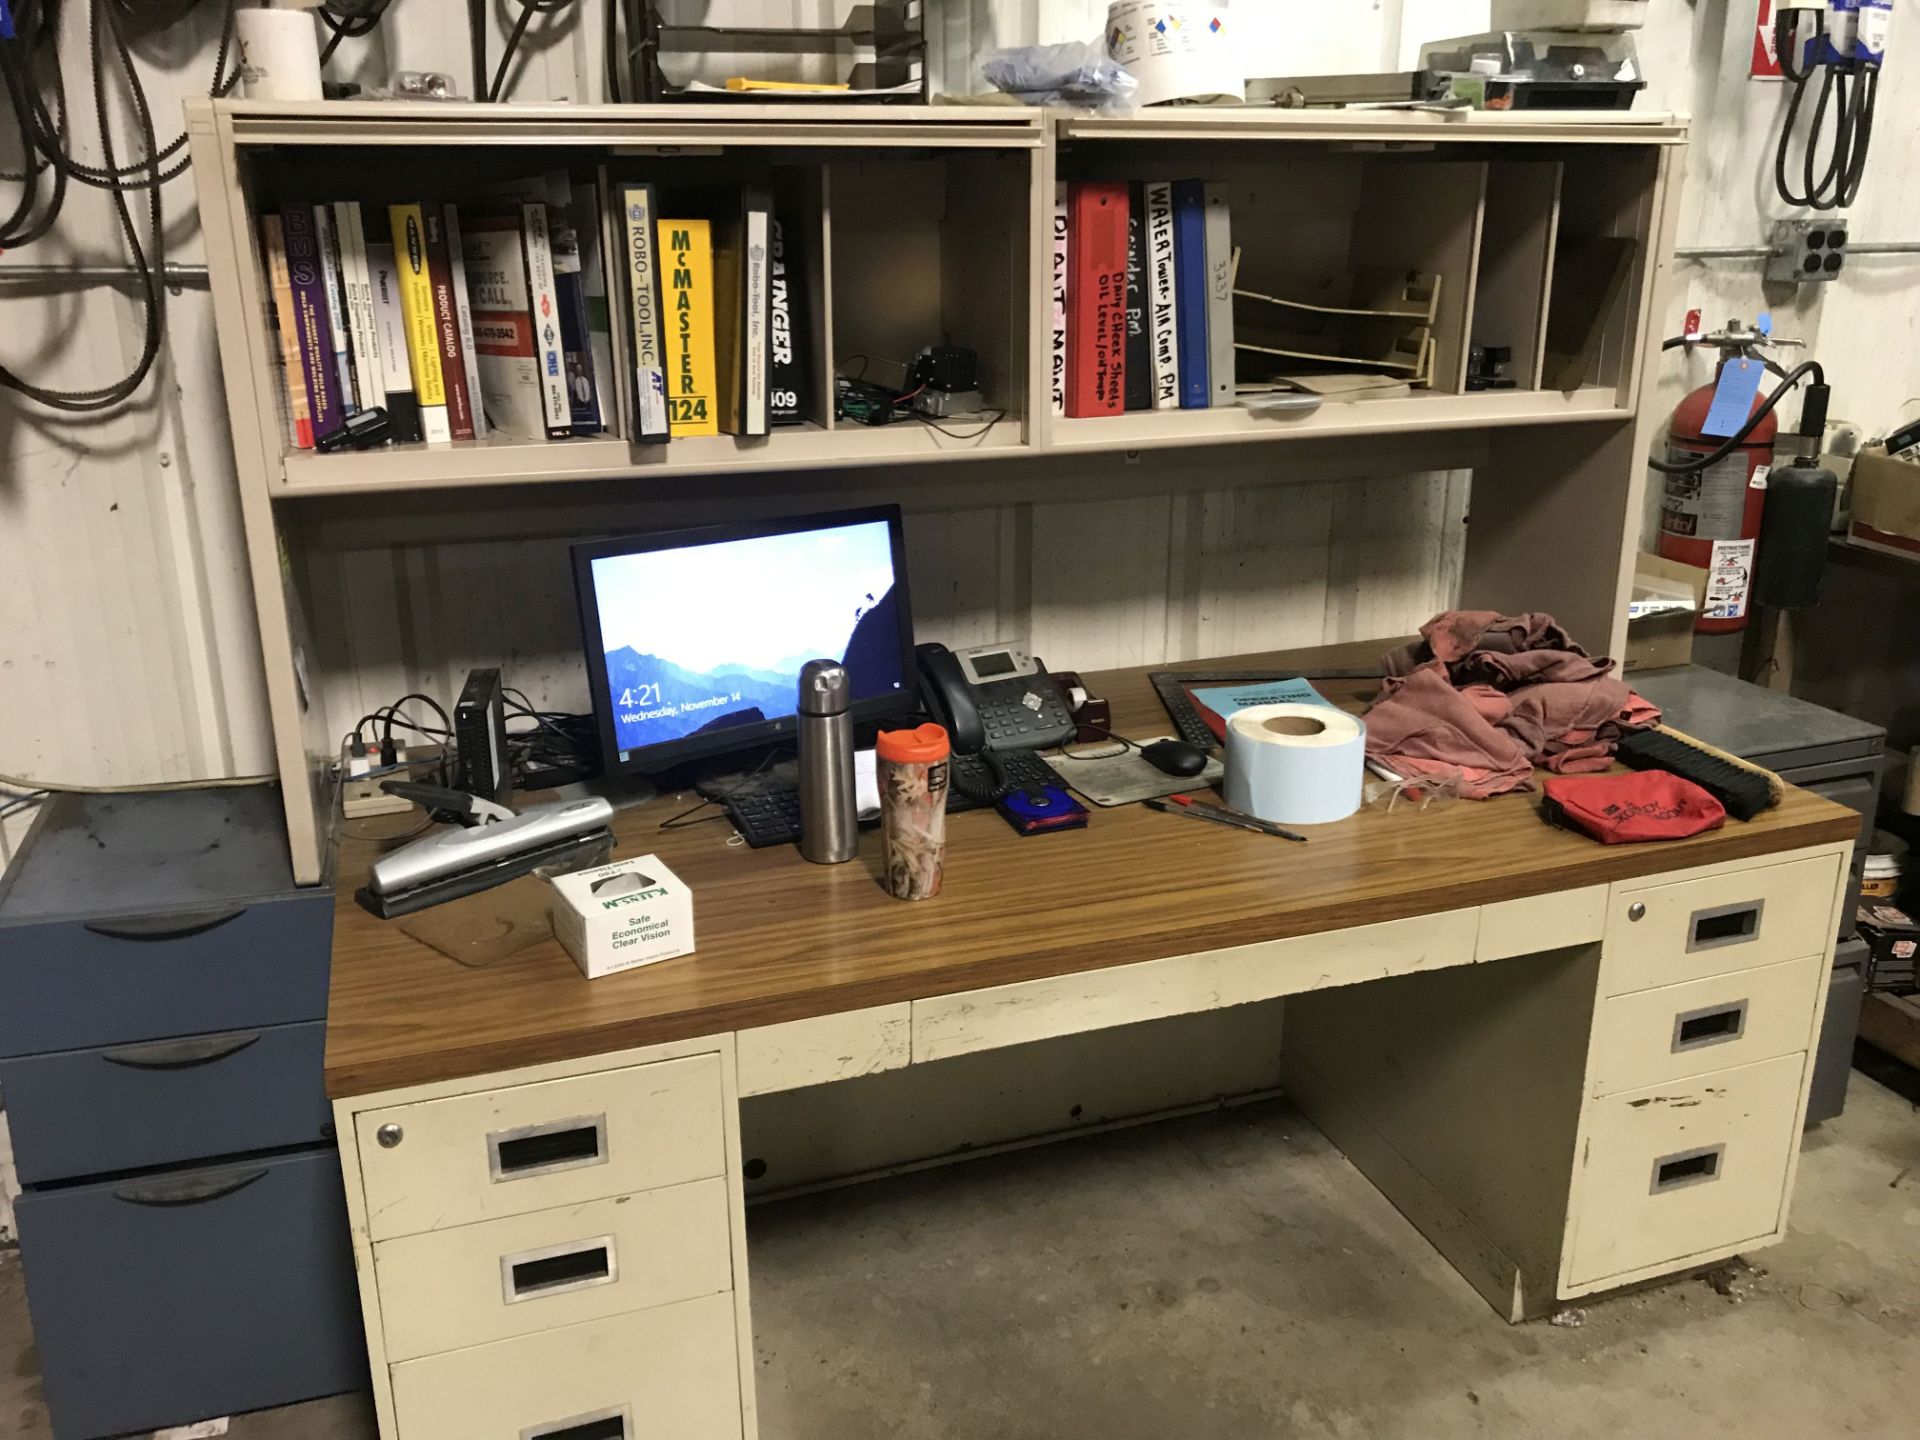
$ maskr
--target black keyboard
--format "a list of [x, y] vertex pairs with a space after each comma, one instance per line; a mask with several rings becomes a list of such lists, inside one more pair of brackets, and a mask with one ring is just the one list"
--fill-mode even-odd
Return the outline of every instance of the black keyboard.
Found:
[[[802, 833], [798, 789], [775, 781], [725, 801], [728, 816], [751, 849], [798, 842]], [[954, 756], [953, 783], [949, 790], [947, 811], [955, 813], [990, 807], [995, 801], [973, 799], [964, 789], [987, 795], [996, 788], [996, 780], [986, 760], [979, 756]], [[997, 753], [1014, 790], [1067, 786], [1057, 771], [1035, 751], [1011, 751]]]
[[801, 831], [799, 790], [776, 784], [726, 800], [726, 809], [736, 829], [752, 849], [799, 841]]

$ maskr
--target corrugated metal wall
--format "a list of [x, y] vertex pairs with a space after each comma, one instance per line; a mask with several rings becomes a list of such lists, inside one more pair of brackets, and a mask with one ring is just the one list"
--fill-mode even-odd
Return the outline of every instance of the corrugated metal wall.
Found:
[[[137, 405], [111, 420], [70, 425], [0, 396], [0, 771], [82, 782], [122, 783], [265, 771], [271, 762], [207, 294], [194, 287], [172, 297], [162, 368]], [[1460, 475], [1264, 486], [1276, 454], [1255, 448], [1209, 457], [1209, 489], [1159, 497], [948, 510], [914, 519], [914, 575], [926, 632], [959, 641], [1025, 633], [1053, 663], [1088, 667], [1406, 630], [1455, 593], [1467, 483]], [[352, 722], [366, 703], [428, 678], [445, 694], [464, 665], [507, 649], [518, 676], [536, 675], [557, 704], [581, 698], [564, 592], [509, 615], [505, 647], [431, 625], [431, 617], [498, 610], [499, 579], [480, 560], [523, 574], [551, 554], [534, 545], [460, 553], [373, 551], [329, 558], [312, 578], [329, 603], [392, 625], [388, 596], [405, 592], [401, 623], [444, 638], [406, 662], [364, 631], [320, 657], [330, 713]], [[1774, 212], [1764, 157], [1781, 90], [1744, 80], [1750, 0], [1657, 1], [1641, 46], [1655, 83], [1643, 103], [1696, 116], [1682, 243], [1757, 241]], [[1770, 294], [1783, 331], [1818, 341], [1836, 382], [1836, 410], [1876, 424], [1920, 385], [1911, 262], [1859, 259], [1839, 284], [1806, 295]], [[1279, 73], [1381, 66], [1422, 33], [1458, 32], [1483, 22], [1485, 0], [1356, 0], [1338, 7], [1279, 0], [1236, 7]], [[65, 283], [36, 288], [0, 283], [0, 357], [50, 382], [88, 384], [120, 370], [138, 347], [138, 312], [123, 290]], [[995, 44], [1093, 36], [1105, 11], [1099, 0], [930, 0], [936, 86], [971, 89], [969, 57]], [[1875, 158], [1854, 233], [1875, 239], [1920, 237], [1920, 188], [1909, 186], [1920, 136], [1913, 70], [1890, 69]], [[373, 40], [346, 43], [333, 71], [373, 80], [393, 66], [448, 69], [465, 89], [468, 64], [461, 9], [449, 0], [405, 0]], [[519, 97], [598, 98], [598, 6], [585, 4], [582, 23], [535, 27]], [[211, 1], [139, 52], [157, 115], [207, 83], [219, 7]], [[57, 239], [1, 260], [120, 262], [101, 197], [85, 194]], [[1763, 300], [1752, 261], [1688, 267], [1689, 295], [1714, 318], [1751, 313]], [[782, 18], [844, 12], [830, 0], [687, 0], [676, 19]], [[189, 182], [167, 187], [173, 260], [200, 260]], [[69, 73], [83, 65], [85, 6], [70, 6]], [[1664, 407], [1694, 378], [1676, 361], [1653, 402]], [[73, 118], [82, 149], [90, 145], [85, 105]], [[432, 583], [397, 588], [394, 577], [410, 570]]]

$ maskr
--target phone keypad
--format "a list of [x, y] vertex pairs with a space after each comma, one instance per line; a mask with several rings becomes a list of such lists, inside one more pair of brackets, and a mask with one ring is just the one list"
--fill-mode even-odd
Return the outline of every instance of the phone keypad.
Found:
[[1024, 677], [976, 689], [980, 715], [988, 747], [996, 749], [1028, 749], [1059, 743], [1062, 731], [1072, 729], [1070, 715], [1060, 699]]

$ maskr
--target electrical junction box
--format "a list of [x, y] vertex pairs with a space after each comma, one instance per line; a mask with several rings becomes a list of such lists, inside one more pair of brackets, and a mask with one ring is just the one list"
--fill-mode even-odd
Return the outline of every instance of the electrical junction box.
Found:
[[1806, 283], [1833, 281], [1843, 269], [1848, 241], [1848, 222], [1844, 219], [1796, 218], [1775, 221], [1770, 241], [1772, 251], [1764, 274], [1767, 281]]

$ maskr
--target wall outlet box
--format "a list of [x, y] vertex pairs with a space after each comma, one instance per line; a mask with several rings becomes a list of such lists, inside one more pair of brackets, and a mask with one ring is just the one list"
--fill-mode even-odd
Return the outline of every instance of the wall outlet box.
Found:
[[551, 916], [554, 933], [588, 980], [691, 953], [695, 948], [691, 891], [657, 857], [650, 854], [552, 878]]

